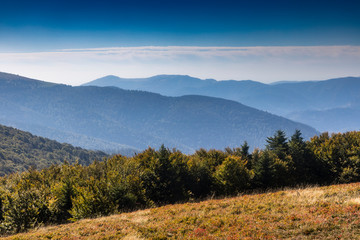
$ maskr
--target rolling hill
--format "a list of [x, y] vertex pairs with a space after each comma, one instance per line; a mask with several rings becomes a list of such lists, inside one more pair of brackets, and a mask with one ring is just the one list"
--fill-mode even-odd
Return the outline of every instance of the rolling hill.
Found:
[[360, 183], [322, 187], [313, 187], [302, 189], [295, 189], [259, 194], [245, 195], [233, 198], [210, 200], [194, 203], [177, 204], [105, 217], [81, 220], [74, 223], [46, 227], [7, 237], [3, 239], [101, 239], [247, 239], [358, 239], [360, 230], [359, 226], [360, 190]]
[[96, 159], [101, 160], [109, 155], [99, 151], [91, 151], [75, 147], [69, 144], [63, 144], [46, 138], [35, 136], [28, 132], [21, 131], [13, 128], [0, 125], [0, 176], [15, 172], [23, 171], [31, 167], [40, 168], [48, 167], [54, 164], [60, 164], [66, 161], [71, 164], [78, 162], [80, 164], [88, 165]]
[[[283, 81], [271, 84], [265, 84], [253, 81], [216, 81], [211, 79], [203, 80], [187, 76], [175, 75], [160, 75], [149, 78], [133, 79], [126, 79], [113, 76], [108, 76], [83, 84], [87, 86], [115, 86], [125, 89], [149, 91], [162, 94], [168, 96], [178, 96], [194, 94], [217, 97], [236, 101], [249, 106], [266, 111], [308, 124], [322, 131], [348, 131], [360, 129], [360, 124], [354, 112], [360, 112], [360, 78], [350, 77], [333, 79], [322, 81], [290, 82]], [[329, 112], [335, 113], [337, 114], [329, 114]]]
[[[171, 148], [175, 147], [185, 152], [192, 152], [196, 149], [203, 148], [215, 148], [219, 149], [238, 146], [246, 141], [253, 147], [262, 147], [267, 137], [272, 135], [278, 129], [284, 130], [288, 135], [292, 135], [296, 129], [300, 129], [306, 139], [318, 134], [316, 130], [308, 126], [262, 111], [246, 106], [237, 102], [218, 98], [192, 95], [177, 97], [168, 97], [149, 92], [124, 90], [114, 87], [105, 87], [83, 86], [75, 87], [59, 84], [54, 84], [3, 73], [0, 76], [0, 94], [2, 102], [0, 106], [0, 122], [32, 132], [33, 130], [41, 132], [43, 136], [50, 136], [61, 142], [65, 135], [74, 136], [73, 140], [68, 142], [75, 145], [93, 149], [97, 140], [103, 143], [109, 148], [113, 145], [107, 143], [118, 144], [126, 149], [143, 149], [149, 146], [156, 148], [163, 144]], [[94, 149], [103, 150], [109, 150], [100, 145]], [[60, 133], [58, 139], [54, 133]], [[87, 137], [87, 141], [80, 140]], [[95, 144], [89, 144], [93, 140]]]

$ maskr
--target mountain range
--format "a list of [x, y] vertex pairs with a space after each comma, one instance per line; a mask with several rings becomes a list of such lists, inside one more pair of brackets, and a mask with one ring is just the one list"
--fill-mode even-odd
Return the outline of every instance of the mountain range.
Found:
[[310, 125], [321, 131], [340, 132], [355, 130], [360, 129], [360, 123], [358, 120], [360, 116], [360, 77], [351, 77], [332, 79], [321, 81], [313, 81], [291, 82], [285, 81], [268, 84], [248, 80], [242, 81], [229, 80], [225, 81], [218, 81], [211, 79], [202, 80], [188, 76], [178, 75], [160, 75], [148, 78], [139, 78], [133, 79], [121, 78], [111, 75], [89, 82], [82, 86], [114, 86], [125, 89], [149, 91], [168, 96], [179, 96], [192, 94], [217, 97], [236, 101], [246, 105]]
[[71, 144], [82, 147], [110, 152], [119, 152], [124, 151], [129, 153], [152, 146], [156, 148], [163, 144], [170, 148], [176, 148], [186, 152], [191, 152], [200, 148], [220, 148], [240, 146], [246, 140], [251, 147], [263, 147], [266, 142], [266, 138], [273, 135], [276, 130], [282, 129], [289, 135], [293, 134], [296, 129], [300, 129], [307, 139], [318, 133], [314, 128], [259, 110], [244, 105], [234, 101], [211, 97], [192, 95], [177, 97], [167, 97], [159, 94], [134, 90], [125, 90], [115, 87], [79, 86], [75, 87], [61, 84], [56, 84], [5, 73], [0, 73], [0, 123], [19, 128], [46, 137], [50, 137], [62, 142], [66, 141]]

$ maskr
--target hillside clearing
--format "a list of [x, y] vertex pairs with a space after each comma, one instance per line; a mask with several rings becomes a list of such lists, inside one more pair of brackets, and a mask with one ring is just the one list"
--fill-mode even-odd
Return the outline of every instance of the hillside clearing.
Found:
[[40, 228], [29, 232], [10, 236], [3, 239], [360, 239], [360, 182], [352, 184], [334, 185], [326, 187], [314, 187], [303, 189], [295, 189], [259, 194], [247, 195], [231, 198], [216, 200], [210, 200], [197, 203], [190, 203], [170, 205], [151, 209], [92, 219], [81, 220], [74, 223]]

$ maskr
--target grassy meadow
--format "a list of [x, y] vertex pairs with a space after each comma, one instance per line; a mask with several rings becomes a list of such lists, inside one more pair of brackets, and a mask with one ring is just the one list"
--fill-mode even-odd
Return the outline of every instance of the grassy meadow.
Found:
[[41, 227], [25, 233], [4, 237], [4, 239], [119, 239], [360, 239], [360, 182], [350, 184], [335, 185], [324, 187], [311, 187], [300, 189], [293, 189], [257, 194], [251, 194], [225, 199], [213, 199], [201, 202], [170, 205], [100, 218], [79, 220], [73, 223], [54, 226]]

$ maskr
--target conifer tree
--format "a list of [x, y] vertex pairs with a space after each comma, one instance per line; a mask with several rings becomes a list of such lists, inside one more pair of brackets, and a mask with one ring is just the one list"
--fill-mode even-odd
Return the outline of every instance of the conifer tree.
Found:
[[280, 130], [277, 130], [273, 137], [268, 137], [266, 141], [267, 141], [267, 149], [272, 150], [280, 159], [284, 160], [286, 155], [288, 154], [289, 148], [287, 141], [287, 139], [284, 131]]

